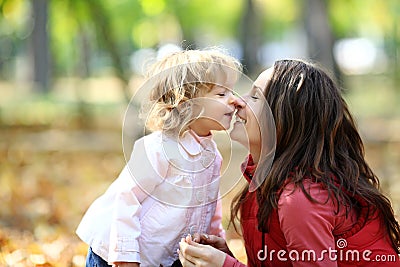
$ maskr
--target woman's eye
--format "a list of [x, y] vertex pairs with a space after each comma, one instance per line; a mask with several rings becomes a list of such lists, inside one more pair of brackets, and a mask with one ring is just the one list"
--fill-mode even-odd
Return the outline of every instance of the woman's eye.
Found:
[[259, 99], [257, 95], [255, 95], [251, 96], [252, 99], [257, 100]]

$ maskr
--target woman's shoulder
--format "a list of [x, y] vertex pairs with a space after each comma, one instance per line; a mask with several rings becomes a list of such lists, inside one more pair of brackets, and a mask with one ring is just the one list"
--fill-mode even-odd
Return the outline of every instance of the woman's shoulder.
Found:
[[294, 182], [288, 181], [286, 182], [280, 191], [280, 199], [284, 199], [288, 198], [302, 202], [306, 201], [315, 200], [314, 202], [318, 202], [321, 200], [325, 203], [329, 197], [329, 192], [326, 188], [322, 183], [316, 182], [310, 179], [303, 179], [302, 183], [296, 184]]
[[[337, 207], [332, 197], [329, 197], [329, 192], [322, 184], [305, 180], [300, 185], [296, 185], [293, 183], [287, 183], [282, 190], [278, 202], [278, 208], [277, 210], [280, 224], [283, 232], [287, 231], [296, 233], [294, 234], [304, 233], [308, 236], [312, 236], [315, 234], [312, 229], [320, 229], [316, 231], [328, 231], [324, 234], [328, 235], [333, 232], [339, 223], [338, 218], [345, 219], [341, 214], [335, 214]], [[292, 229], [294, 225], [297, 230]]]
[[356, 221], [355, 215], [352, 211], [348, 215], [344, 206], [338, 205], [338, 201], [323, 183], [317, 182], [310, 179], [304, 179], [299, 185], [289, 182], [282, 188], [278, 201], [278, 211], [280, 219], [289, 218], [293, 219], [293, 223], [300, 221], [305, 222], [308, 224], [325, 224], [332, 228], [333, 232], [343, 232], [348, 230]]
[[333, 216], [337, 206], [335, 204], [336, 200], [330, 196], [329, 192], [322, 183], [314, 182], [310, 179], [304, 179], [301, 184], [296, 184], [292, 182], [287, 182], [280, 191], [278, 202], [278, 212], [290, 215], [298, 214], [300, 216], [320, 216], [329, 217]]

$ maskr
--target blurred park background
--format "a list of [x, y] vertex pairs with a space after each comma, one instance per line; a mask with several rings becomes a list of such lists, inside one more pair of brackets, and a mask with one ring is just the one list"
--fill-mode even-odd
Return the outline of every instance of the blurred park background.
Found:
[[[244, 64], [246, 74], [253, 80], [262, 69], [271, 66], [276, 58], [310, 58], [329, 70], [343, 88], [345, 96], [356, 119], [366, 146], [366, 155], [371, 166], [382, 180], [382, 190], [391, 198], [396, 214], [400, 212], [400, 1], [394, 0], [139, 0], [0, 0], [0, 266], [83, 266], [87, 249], [75, 236], [74, 231], [87, 207], [116, 177], [125, 163], [122, 142], [123, 119], [128, 103], [140, 85], [143, 67], [154, 59], [174, 50], [217, 46], [224, 47]], [[228, 240], [236, 254], [245, 261], [239, 235], [228, 229]], [[224, 198], [225, 226], [228, 218], [231, 193]], [[140, 126], [128, 134], [133, 141], [142, 134]], [[231, 164], [238, 164], [243, 159], [232, 157]], [[230, 153], [222, 148], [224, 156]]]

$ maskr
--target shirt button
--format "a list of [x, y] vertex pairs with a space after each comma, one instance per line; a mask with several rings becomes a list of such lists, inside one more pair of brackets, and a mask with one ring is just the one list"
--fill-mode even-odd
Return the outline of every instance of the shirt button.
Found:
[[196, 197], [197, 201], [201, 203], [204, 202], [205, 199], [203, 191], [197, 191], [196, 193]]
[[190, 184], [191, 184], [191, 177], [188, 175], [181, 175], [181, 177], [185, 183]]
[[213, 202], [217, 200], [217, 197], [215, 196], [216, 197], [209, 195], [207, 199], [209, 202]]
[[190, 235], [194, 235], [197, 231], [197, 226], [195, 225], [193, 225], [189, 227], [189, 233]]

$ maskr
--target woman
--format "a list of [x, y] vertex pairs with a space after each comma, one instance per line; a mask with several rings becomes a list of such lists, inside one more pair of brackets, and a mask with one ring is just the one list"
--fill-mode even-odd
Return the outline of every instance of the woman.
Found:
[[[389, 200], [379, 190], [379, 180], [365, 161], [363, 144], [352, 117], [341, 95], [339, 89], [324, 71], [309, 63], [295, 60], [276, 61], [273, 67], [263, 72], [256, 80], [252, 89], [237, 113], [243, 123], [237, 122], [231, 134], [232, 138], [243, 144], [249, 143], [250, 156], [243, 166], [244, 176], [251, 183], [232, 202], [231, 223], [240, 216], [242, 230], [249, 266], [399, 266], [400, 227], [394, 216]], [[245, 266], [233, 258], [225, 242], [221, 239], [214, 236], [200, 235], [201, 242], [212, 246], [195, 243], [188, 237], [180, 242], [180, 260], [184, 266]], [[276, 129], [276, 151], [270, 171], [266, 175], [264, 169], [269, 169], [268, 162], [263, 161], [264, 155], [259, 149], [264, 137], [254, 133], [258, 131], [257, 118], [261, 122], [268, 119], [258, 112], [264, 108], [263, 101], [264, 97], [268, 103], [274, 117]], [[255, 191], [249, 190], [255, 179]]]

